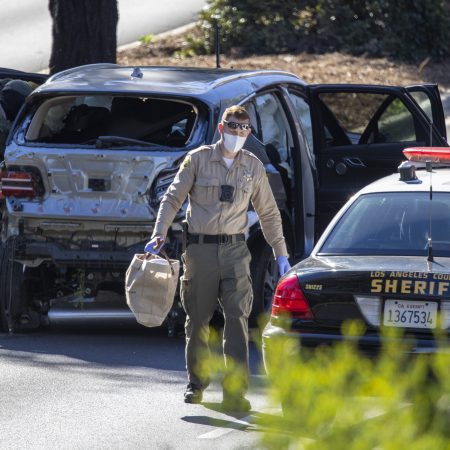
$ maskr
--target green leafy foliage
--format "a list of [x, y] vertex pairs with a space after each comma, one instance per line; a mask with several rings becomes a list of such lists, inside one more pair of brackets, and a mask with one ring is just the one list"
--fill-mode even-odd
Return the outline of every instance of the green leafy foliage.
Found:
[[410, 355], [406, 345], [400, 345], [396, 334], [386, 335], [391, 340], [378, 355], [369, 357], [360, 353], [351, 337], [359, 333], [359, 324], [351, 324], [347, 330], [348, 340], [332, 347], [319, 348], [315, 351], [300, 348], [297, 340], [281, 339], [270, 349], [269, 360], [271, 369], [269, 379], [271, 396], [274, 402], [283, 405], [283, 416], [266, 415], [261, 424], [267, 432], [263, 433], [261, 447], [271, 449], [297, 448], [310, 449], [395, 449], [404, 448], [421, 450], [450, 448], [450, 379], [450, 349], [431, 355]]
[[149, 33], [149, 34], [144, 35], [140, 37], [139, 41], [143, 44], [149, 44], [154, 40], [154, 36], [153, 35]]
[[[387, 328], [382, 331], [386, 343], [377, 354], [362, 353], [358, 347], [355, 337], [364, 333], [365, 327], [361, 322], [354, 321], [343, 324], [344, 341], [331, 346], [322, 346], [315, 349], [302, 348], [299, 339], [289, 337], [275, 339], [267, 349], [266, 362], [270, 370], [266, 379], [258, 378], [257, 383], [262, 383], [274, 412], [257, 412], [255, 424], [261, 432], [256, 448], [274, 450], [292, 449], [317, 450], [362, 450], [371, 449], [446, 450], [450, 448], [450, 348], [441, 331], [435, 332], [440, 351], [433, 354], [411, 354], [412, 344], [403, 339], [398, 329]], [[209, 337], [211, 351], [201, 356], [197, 369], [202, 377], [224, 383], [229, 392], [242, 392], [246, 369], [229, 358], [223, 361], [221, 336], [212, 329], [210, 333], [205, 330]], [[255, 334], [254, 339], [261, 346], [260, 334]], [[281, 404], [283, 413], [277, 413]]]
[[[389, 55], [402, 59], [421, 60], [427, 57], [441, 57], [450, 55], [450, 15], [448, 2], [440, 0], [399, 0], [394, 3], [395, 7], [390, 7], [387, 23], [389, 31], [383, 40], [384, 52]], [[385, 0], [386, 4], [392, 3]]]
[[364, 0], [286, 0], [282, 2], [275, 0], [210, 0], [208, 9], [202, 11], [200, 17], [201, 37], [191, 38], [190, 47], [196, 53], [212, 53], [214, 49], [214, 28], [216, 23], [220, 26], [221, 40], [221, 48], [226, 53], [235, 52], [244, 54], [257, 53], [276, 53], [306, 51], [313, 52], [342, 51], [354, 54], [367, 54], [375, 56], [388, 56], [409, 60], [420, 60], [426, 57], [442, 57], [450, 54], [450, 15], [447, 3], [443, 0]]

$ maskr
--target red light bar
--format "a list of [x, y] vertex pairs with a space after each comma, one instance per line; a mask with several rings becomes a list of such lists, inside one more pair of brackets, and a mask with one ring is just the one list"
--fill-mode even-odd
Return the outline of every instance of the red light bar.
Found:
[[430, 161], [433, 163], [450, 163], [450, 147], [414, 147], [410, 148], [404, 148], [403, 153], [408, 160], [415, 162], [425, 162]]

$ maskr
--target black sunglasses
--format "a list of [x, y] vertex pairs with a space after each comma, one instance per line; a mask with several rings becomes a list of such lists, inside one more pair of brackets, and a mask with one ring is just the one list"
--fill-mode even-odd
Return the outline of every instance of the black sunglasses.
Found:
[[246, 123], [239, 123], [231, 121], [223, 120], [223, 121], [230, 129], [235, 130], [239, 128], [244, 131], [250, 130], [251, 129], [251, 125]]

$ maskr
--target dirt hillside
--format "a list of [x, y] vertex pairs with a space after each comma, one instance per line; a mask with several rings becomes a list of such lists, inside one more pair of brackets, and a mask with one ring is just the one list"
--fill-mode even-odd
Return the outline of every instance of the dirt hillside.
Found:
[[[406, 85], [425, 82], [438, 83], [443, 91], [450, 89], [450, 61], [437, 62], [425, 60], [420, 64], [406, 64], [382, 58], [370, 58], [363, 56], [357, 57], [339, 53], [332, 53], [320, 55], [302, 53], [296, 54], [269, 55], [244, 57], [221, 56], [221, 67], [226, 68], [259, 69], [276, 69], [285, 70], [293, 73], [309, 83], [362, 83], [373, 84]], [[146, 44], [142, 44], [118, 52], [118, 63], [125, 65], [160, 65], [202, 67], [215, 67], [215, 56], [185, 56], [187, 47], [186, 38], [188, 32], [157, 38]]]

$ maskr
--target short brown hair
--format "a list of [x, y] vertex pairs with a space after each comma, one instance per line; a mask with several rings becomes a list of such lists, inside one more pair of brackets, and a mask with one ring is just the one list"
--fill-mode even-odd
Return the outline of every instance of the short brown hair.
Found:
[[244, 107], [236, 105], [226, 108], [222, 116], [222, 121], [227, 120], [231, 117], [235, 117], [240, 120], [246, 120], [250, 121], [250, 119], [249, 115], [245, 109]]

